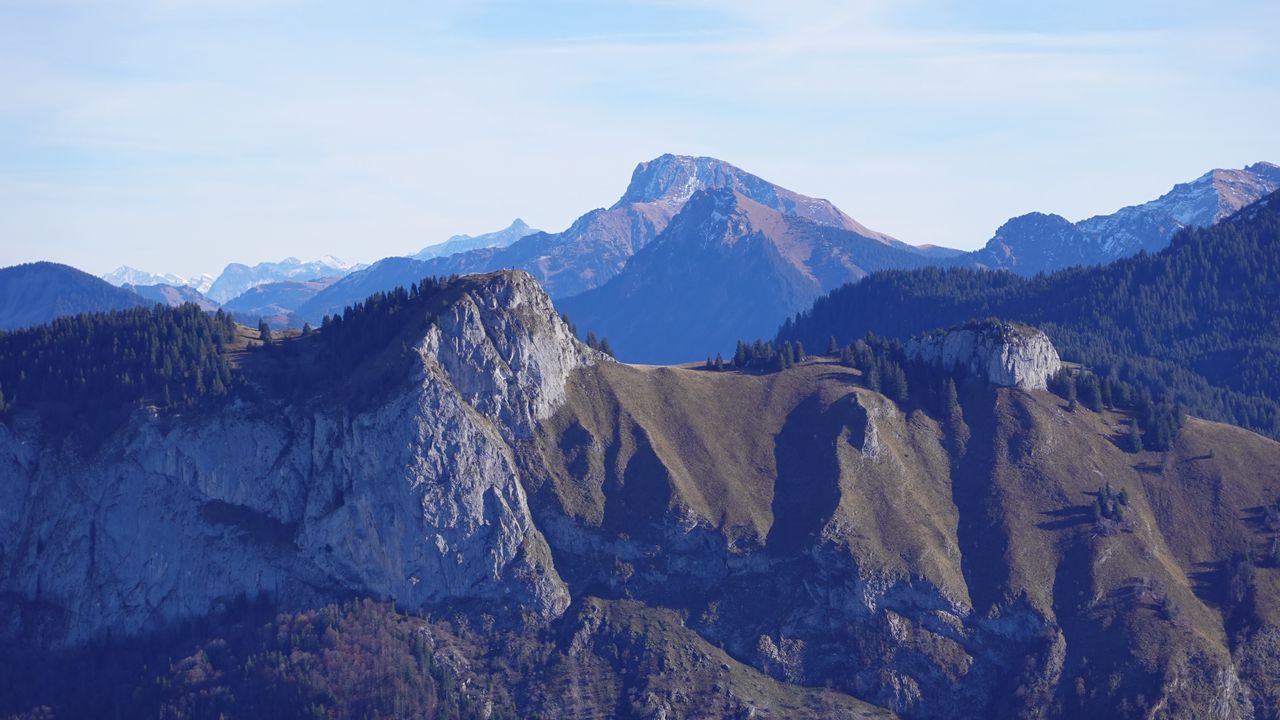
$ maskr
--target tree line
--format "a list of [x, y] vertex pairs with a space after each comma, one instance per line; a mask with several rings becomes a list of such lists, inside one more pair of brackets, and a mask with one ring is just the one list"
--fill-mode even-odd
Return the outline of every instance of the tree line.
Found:
[[123, 413], [145, 404], [163, 408], [189, 408], [206, 398], [226, 396], [237, 383], [225, 351], [235, 336], [235, 323], [222, 310], [209, 315], [193, 304], [178, 307], [156, 306], [77, 315], [55, 319], [47, 324], [0, 335], [0, 413], [30, 410], [43, 416], [47, 429], [59, 431], [108, 427]]

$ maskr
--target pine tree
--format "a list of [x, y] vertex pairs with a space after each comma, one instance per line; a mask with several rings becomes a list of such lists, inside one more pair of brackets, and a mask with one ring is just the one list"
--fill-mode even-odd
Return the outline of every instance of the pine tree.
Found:
[[7, 408], [7, 406], [2, 386], [0, 388], [0, 413], [4, 413]]
[[709, 354], [706, 358], [704, 369], [709, 370], [714, 369], [713, 359]]
[[1130, 447], [1132, 452], [1141, 452], [1144, 450], [1141, 432], [1135, 417], [1130, 423], [1129, 437]]
[[263, 346], [271, 344], [272, 338], [270, 327], [265, 320], [260, 320], [258, 329]]
[[1103, 396], [1100, 382], [1096, 375], [1090, 373], [1083, 379], [1083, 404], [1088, 408], [1096, 412], [1100, 412], [1103, 408]]
[[595, 330], [588, 330], [587, 335], [586, 342], [589, 348], [594, 349], [599, 349], [600, 345], [599, 341], [594, 331]]
[[890, 362], [886, 367], [883, 373], [882, 381], [885, 387], [885, 394], [898, 403], [906, 403], [909, 398], [909, 389], [906, 375], [902, 367], [895, 362]]
[[950, 416], [956, 412], [959, 408], [959, 404], [957, 391], [954, 379], [948, 377], [945, 382], [943, 396], [944, 400], [943, 405], [945, 415]]
[[1066, 399], [1068, 403], [1068, 410], [1074, 412], [1078, 405], [1077, 390], [1074, 377], [1068, 375], [1065, 380], [1065, 385]]
[[796, 362], [801, 362], [806, 359], [807, 355], [802, 342], [797, 340], [794, 344], [795, 348], [795, 358]]
[[833, 335], [830, 336], [827, 348], [827, 354], [834, 357], [840, 353], [840, 347], [837, 342], [836, 337]]
[[305, 322], [302, 328], [302, 336], [306, 337], [311, 335], [313, 333], [313, 329], [309, 322]]
[[717, 371], [723, 371], [725, 367], [725, 363], [723, 358], [721, 354], [717, 353], [714, 363], [714, 369]]
[[607, 338], [601, 338], [599, 345], [599, 350], [610, 357], [616, 357], [612, 348]]

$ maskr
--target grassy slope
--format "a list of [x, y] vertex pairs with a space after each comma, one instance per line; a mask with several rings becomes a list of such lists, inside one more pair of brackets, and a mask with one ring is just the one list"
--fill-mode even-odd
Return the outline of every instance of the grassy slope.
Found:
[[[1083, 710], [1118, 692], [1136, 702], [1193, 703], [1217, 681], [1204, 668], [1218, 668], [1252, 630], [1280, 621], [1280, 571], [1260, 566], [1254, 573], [1256, 589], [1234, 601], [1226, 590], [1232, 554], [1267, 544], [1270, 536], [1249, 520], [1251, 509], [1276, 501], [1280, 444], [1237, 428], [1191, 418], [1172, 452], [1132, 454], [1123, 450], [1127, 418], [1114, 412], [1067, 411], [1060, 398], [1041, 392], [973, 390], [961, 398], [973, 437], [963, 454], [947, 452], [952, 443], [935, 419], [917, 410], [906, 415], [878, 394], [857, 386], [857, 374], [824, 359], [813, 359], [792, 371], [764, 376], [608, 364], [582, 373], [566, 405], [539, 437], [548, 483], [533, 493], [558, 505], [579, 522], [622, 538], [642, 534], [651, 522], [673, 517], [715, 528], [734, 553], [762, 546], [772, 554], [809, 546], [819, 534], [848, 549], [862, 566], [891, 576], [923, 578], [982, 615], [1021, 596], [1062, 632], [1066, 645], [1056, 701]], [[1090, 505], [1105, 480], [1131, 498], [1124, 522], [1094, 523]], [[1119, 691], [1102, 688], [1104, 667], [1127, 682]], [[1077, 675], [1087, 680], [1082, 695], [1071, 684]], [[874, 438], [866, 430], [866, 416], [873, 416]]]

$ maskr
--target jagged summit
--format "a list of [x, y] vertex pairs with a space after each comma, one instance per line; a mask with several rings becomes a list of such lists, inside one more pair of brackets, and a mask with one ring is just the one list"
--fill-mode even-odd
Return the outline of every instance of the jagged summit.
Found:
[[614, 207], [619, 207], [628, 203], [666, 202], [680, 205], [689, 199], [696, 190], [711, 187], [730, 187], [747, 179], [762, 183], [761, 179], [717, 158], [676, 155], [667, 153], [652, 160], [639, 163], [633, 172], [631, 180], [626, 190]]
[[841, 211], [828, 200], [804, 196], [776, 185], [717, 158], [664, 154], [656, 159], [638, 164], [626, 192], [611, 209], [618, 209], [634, 204], [654, 203], [678, 208], [688, 201], [697, 190], [728, 189], [786, 214], [804, 218], [816, 223], [847, 229], [888, 244], [905, 245], [887, 235], [870, 230]]

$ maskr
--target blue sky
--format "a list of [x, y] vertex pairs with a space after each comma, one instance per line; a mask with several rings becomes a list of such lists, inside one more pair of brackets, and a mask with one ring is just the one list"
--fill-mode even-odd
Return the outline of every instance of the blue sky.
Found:
[[1274, 123], [1280, 112], [1280, 4], [1272, 2], [838, 2], [412, 2], [332, 3], [283, 0], [0, 1], [0, 265], [52, 258], [99, 274], [121, 264], [183, 274], [219, 271], [225, 264], [333, 254], [356, 262], [409, 253], [453, 234], [493, 231], [517, 216], [542, 229], [561, 230], [581, 213], [616, 201], [636, 163], [667, 152], [714, 155], [799, 192], [827, 198], [867, 225], [913, 243], [979, 247], [1007, 217], [1038, 209], [1077, 219], [1149, 199], [1209, 169], [1280, 158]]

